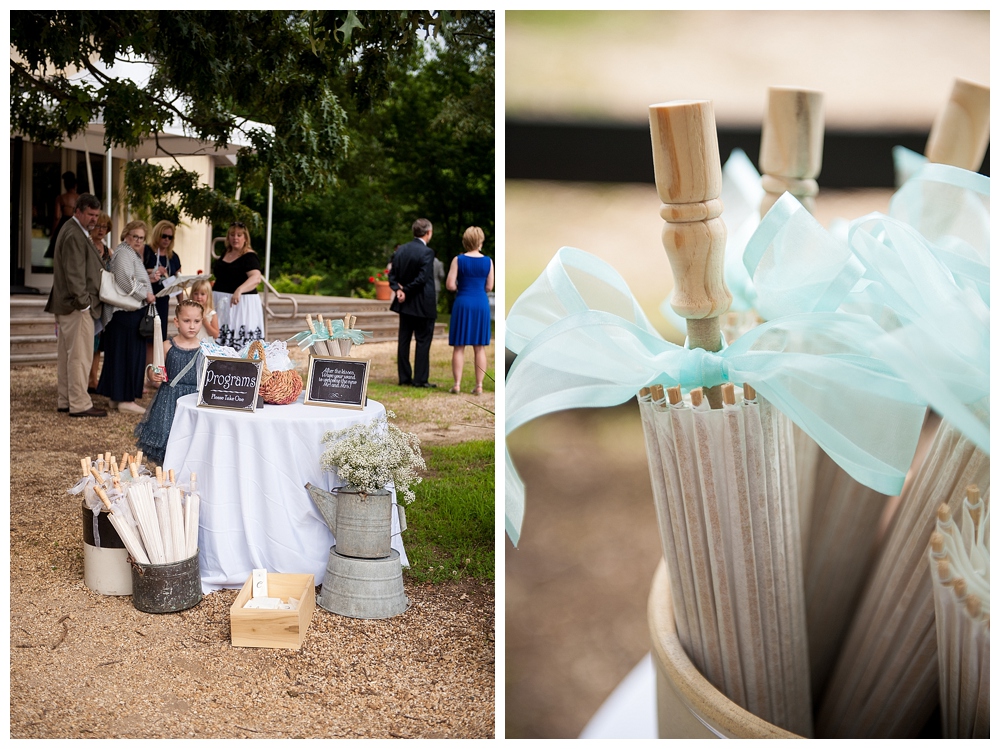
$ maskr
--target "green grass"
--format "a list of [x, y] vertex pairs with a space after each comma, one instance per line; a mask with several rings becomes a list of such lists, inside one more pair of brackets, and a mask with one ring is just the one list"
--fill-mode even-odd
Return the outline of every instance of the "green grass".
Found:
[[425, 446], [422, 450], [428, 469], [423, 481], [415, 487], [416, 500], [406, 508], [408, 530], [403, 535], [410, 567], [406, 572], [408, 578], [420, 582], [440, 582], [468, 577], [492, 582], [495, 578], [494, 529], [494, 441], [471, 441], [453, 445]]

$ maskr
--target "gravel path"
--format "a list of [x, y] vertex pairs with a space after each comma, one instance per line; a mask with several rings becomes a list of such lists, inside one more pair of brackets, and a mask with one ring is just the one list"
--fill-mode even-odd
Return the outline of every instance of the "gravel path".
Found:
[[[417, 585], [404, 577], [405, 590], [413, 605], [405, 614], [388, 620], [353, 620], [316, 609], [300, 651], [231, 647], [228, 610], [238, 591], [221, 591], [207, 595], [197, 607], [177, 614], [149, 615], [134, 609], [130, 598], [97, 595], [84, 586], [79, 500], [65, 493], [78, 474], [80, 456], [110, 450], [116, 455], [135, 450], [131, 433], [138, 416], [113, 412], [105, 419], [71, 419], [55, 412], [55, 367], [51, 365], [11, 369], [11, 465], [10, 722], [12, 738], [150, 738], [493, 737], [495, 729], [494, 585], [469, 579], [441, 585]], [[431, 394], [414, 409], [403, 397], [394, 407], [400, 427], [414, 431], [418, 414], [433, 413], [430, 431], [442, 442], [456, 435], [447, 427], [463, 418], [468, 404], [444, 392]], [[367, 344], [374, 379], [392, 382], [394, 344]], [[439, 369], [451, 352], [447, 345], [435, 343], [432, 354]], [[457, 431], [483, 437], [484, 428]], [[482, 404], [492, 410], [492, 391]]]

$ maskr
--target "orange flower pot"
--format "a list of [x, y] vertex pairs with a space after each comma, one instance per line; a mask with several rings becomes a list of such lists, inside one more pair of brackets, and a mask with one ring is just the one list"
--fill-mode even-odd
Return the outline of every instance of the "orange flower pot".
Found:
[[388, 281], [381, 281], [378, 280], [374, 281], [376, 294], [375, 298], [378, 300], [391, 300], [393, 294]]

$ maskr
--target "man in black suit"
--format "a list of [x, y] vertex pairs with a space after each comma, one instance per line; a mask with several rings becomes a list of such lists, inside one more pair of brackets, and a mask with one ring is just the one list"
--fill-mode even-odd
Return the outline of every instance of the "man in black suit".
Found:
[[[412, 225], [414, 239], [398, 248], [392, 257], [389, 278], [390, 287], [395, 293], [390, 309], [399, 314], [399, 333], [397, 355], [399, 384], [422, 388], [437, 387], [435, 383], [429, 383], [429, 354], [437, 313], [433, 274], [434, 251], [428, 246], [433, 231], [431, 221], [419, 217]], [[413, 337], [417, 338], [413, 369], [411, 370], [409, 359], [410, 342]]]

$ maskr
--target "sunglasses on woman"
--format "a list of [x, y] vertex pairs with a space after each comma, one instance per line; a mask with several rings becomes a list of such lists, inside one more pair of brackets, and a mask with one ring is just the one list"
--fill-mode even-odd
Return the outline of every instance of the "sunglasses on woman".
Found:
[[241, 228], [245, 229], [246, 228], [244, 223], [242, 222], [237, 221], [230, 224], [230, 228], [234, 227]]
[[163, 239], [169, 240], [173, 241], [174, 235], [168, 235], [165, 234], [161, 235], [161, 240]]

